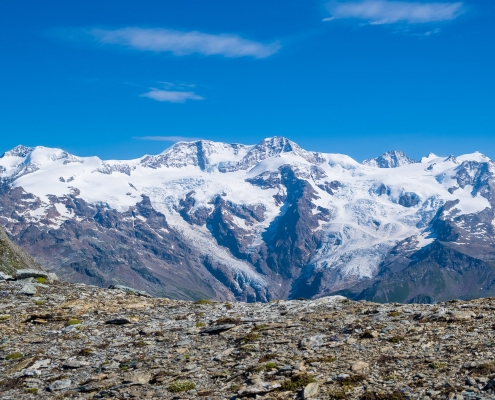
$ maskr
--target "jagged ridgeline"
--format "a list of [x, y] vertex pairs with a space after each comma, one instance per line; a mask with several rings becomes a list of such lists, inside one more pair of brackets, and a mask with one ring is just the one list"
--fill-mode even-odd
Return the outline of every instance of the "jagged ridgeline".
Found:
[[33, 258], [17, 245], [11, 241], [2, 228], [0, 228], [0, 272], [9, 275], [15, 275], [15, 271], [22, 269], [41, 269], [38, 263], [35, 262]]
[[147, 155], [134, 160], [104, 161], [96, 157], [78, 157], [59, 149], [18, 146], [0, 157], [0, 222], [12, 240], [34, 257], [36, 261], [65, 280], [102, 286], [123, 285], [158, 296], [194, 300], [203, 298], [223, 300], [266, 301], [285, 298], [314, 298], [341, 292], [352, 299], [369, 299], [382, 302], [430, 302], [495, 295], [494, 163], [481, 153], [442, 157], [432, 154], [417, 161], [396, 150], [360, 163], [345, 155], [308, 151], [284, 137], [272, 137], [254, 145], [232, 144], [207, 141], [179, 142], [157, 155]]

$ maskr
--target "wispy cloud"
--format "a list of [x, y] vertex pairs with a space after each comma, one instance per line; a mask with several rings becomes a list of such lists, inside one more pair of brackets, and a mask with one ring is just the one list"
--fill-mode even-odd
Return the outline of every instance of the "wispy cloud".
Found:
[[227, 57], [243, 57], [248, 56], [256, 58], [266, 58], [276, 53], [281, 47], [279, 43], [270, 43], [266, 44], [250, 40], [231, 34], [209, 34], [196, 31], [187, 32], [157, 28], [147, 28], [129, 27], [115, 30], [97, 29], [92, 29], [85, 31], [100, 43], [105, 44], [122, 46], [136, 50], [158, 52], [169, 52], [177, 56], [183, 56], [193, 54], [199, 54], [207, 56], [216, 55]]
[[204, 97], [198, 95], [192, 91], [187, 91], [165, 90], [153, 88], [148, 92], [140, 95], [140, 97], [146, 97], [157, 101], [164, 102], [179, 103], [183, 103], [189, 100], [204, 100]]
[[448, 3], [429, 3], [398, 1], [374, 0], [362, 0], [342, 3], [335, 1], [330, 2], [327, 7], [332, 16], [325, 21], [350, 18], [365, 20], [371, 24], [389, 24], [402, 23], [415, 24], [451, 21], [466, 11], [462, 2]]
[[175, 142], [179, 142], [183, 141], [188, 142], [202, 140], [201, 138], [190, 137], [180, 136], [144, 136], [142, 137], [134, 137], [134, 139], [150, 141], [158, 141]]

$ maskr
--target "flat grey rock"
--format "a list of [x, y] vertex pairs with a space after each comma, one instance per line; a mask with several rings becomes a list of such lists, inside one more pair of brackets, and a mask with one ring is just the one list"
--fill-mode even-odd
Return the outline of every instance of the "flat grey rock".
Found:
[[69, 389], [71, 386], [71, 380], [67, 379], [63, 379], [65, 380], [57, 380], [51, 383], [48, 387], [48, 388], [51, 392]]
[[21, 289], [19, 293], [22, 294], [26, 295], [33, 296], [37, 294], [37, 290], [35, 285], [30, 283], [26, 283]]
[[44, 278], [48, 278], [49, 273], [41, 270], [29, 269], [21, 269], [16, 271], [16, 279], [21, 280], [21, 279], [34, 278], [40, 277]]
[[122, 285], [114, 284], [116, 285], [110, 285], [108, 289], [119, 290], [129, 293], [139, 296], [151, 298], [152, 296], [146, 292], [145, 291], [141, 291], [133, 288]]

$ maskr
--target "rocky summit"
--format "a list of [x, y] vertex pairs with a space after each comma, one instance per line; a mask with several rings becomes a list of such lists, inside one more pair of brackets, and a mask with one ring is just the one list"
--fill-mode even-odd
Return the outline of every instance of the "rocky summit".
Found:
[[[202, 300], [194, 302], [151, 297], [147, 294], [121, 286], [107, 289], [81, 284], [63, 283], [52, 276], [45, 279], [20, 273], [15, 279], [0, 282], [0, 398], [5, 399], [99, 399], [103, 398], [228, 399], [256, 398], [269, 399], [495, 399], [495, 373], [494, 334], [495, 298], [427, 304], [379, 304], [366, 301], [355, 302], [340, 296], [324, 297], [317, 300], [287, 300], [249, 303]], [[34, 293], [24, 293], [23, 288], [28, 284], [34, 287]]]

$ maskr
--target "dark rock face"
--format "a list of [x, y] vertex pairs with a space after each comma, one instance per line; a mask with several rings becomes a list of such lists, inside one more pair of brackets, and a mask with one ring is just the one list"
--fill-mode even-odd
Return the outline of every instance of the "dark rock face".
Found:
[[408, 192], [403, 194], [399, 197], [399, 199], [398, 203], [403, 206], [409, 208], [409, 207], [413, 207], [421, 203], [421, 200], [417, 194]]
[[[181, 202], [181, 214], [186, 221], [192, 224], [206, 225], [219, 245], [226, 247], [236, 258], [248, 261], [257, 271], [280, 284], [282, 292], [275, 289], [274, 293], [286, 296], [293, 281], [300, 275], [302, 266], [306, 264], [319, 246], [320, 240], [318, 233], [314, 232], [321, 221], [328, 221], [330, 210], [315, 206], [312, 201], [318, 199], [317, 193], [308, 181], [297, 177], [302, 172], [288, 165], [279, 168], [279, 172], [259, 175], [248, 181], [264, 189], [283, 187], [285, 195], [279, 198], [281, 204], [281, 212], [262, 235], [262, 244], [252, 245], [255, 238], [249, 230], [243, 228], [236, 223], [234, 218], [240, 219], [246, 227], [264, 220], [265, 206], [259, 205], [250, 207], [231, 203], [218, 196], [211, 202], [212, 209], [204, 213], [204, 219], [200, 221], [194, 213], [189, 213], [194, 205], [194, 193], [190, 193]], [[208, 268], [216, 277], [220, 274], [229, 275], [225, 269]], [[341, 183], [333, 180], [327, 187], [337, 190], [341, 187]]]

